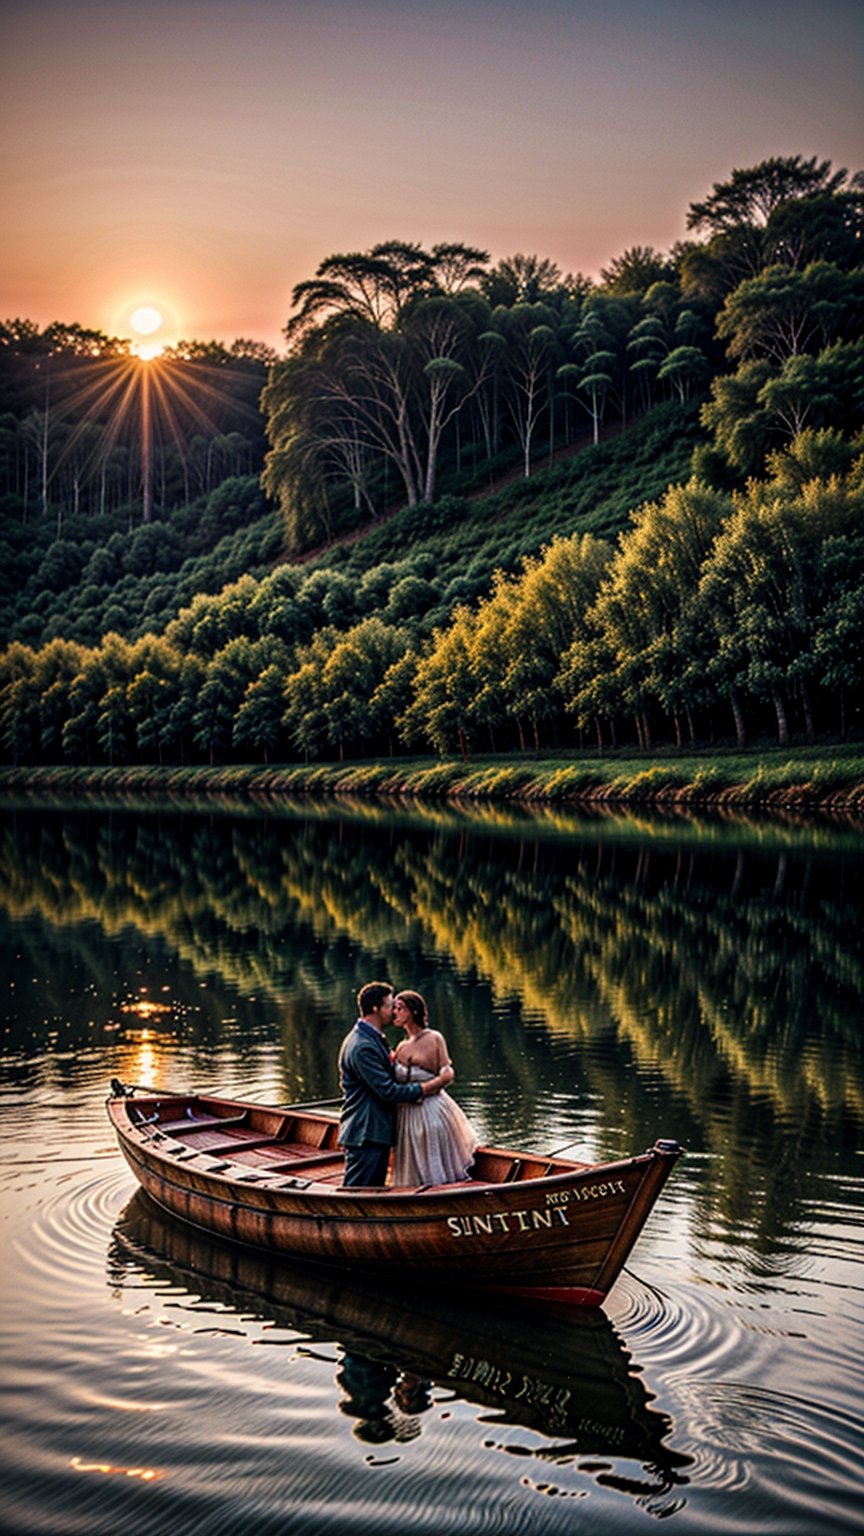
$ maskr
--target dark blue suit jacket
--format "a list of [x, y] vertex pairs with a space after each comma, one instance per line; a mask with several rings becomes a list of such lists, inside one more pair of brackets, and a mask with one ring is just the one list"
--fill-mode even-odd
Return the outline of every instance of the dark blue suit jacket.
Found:
[[341, 1118], [340, 1143], [349, 1147], [374, 1143], [390, 1146], [395, 1142], [395, 1109], [398, 1103], [415, 1103], [423, 1096], [420, 1083], [399, 1084], [395, 1082], [389, 1051], [383, 1036], [374, 1027], [359, 1019], [342, 1044], [339, 1056], [339, 1069], [344, 1102]]

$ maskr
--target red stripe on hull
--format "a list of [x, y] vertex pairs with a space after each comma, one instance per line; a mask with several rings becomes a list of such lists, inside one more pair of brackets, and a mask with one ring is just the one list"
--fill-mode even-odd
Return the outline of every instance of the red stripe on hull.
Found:
[[551, 1302], [570, 1307], [597, 1308], [601, 1307], [605, 1299], [605, 1293], [592, 1288], [565, 1286], [499, 1286], [485, 1283], [483, 1289], [512, 1297], [524, 1297], [546, 1302]]

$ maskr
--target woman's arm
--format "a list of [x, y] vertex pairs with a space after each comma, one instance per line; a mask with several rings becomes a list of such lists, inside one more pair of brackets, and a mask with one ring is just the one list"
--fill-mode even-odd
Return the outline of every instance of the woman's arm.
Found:
[[435, 1077], [426, 1080], [420, 1085], [424, 1097], [439, 1092], [451, 1082], [455, 1076], [454, 1069], [447, 1063]]

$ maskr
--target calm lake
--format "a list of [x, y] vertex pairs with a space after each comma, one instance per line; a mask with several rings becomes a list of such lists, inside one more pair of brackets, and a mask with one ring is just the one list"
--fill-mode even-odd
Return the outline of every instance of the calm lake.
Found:
[[[847, 822], [764, 822], [379, 805], [94, 803], [88, 808], [0, 803], [2, 1354], [0, 1361], [0, 1523], [4, 1532], [55, 1536], [429, 1533], [631, 1533], [666, 1518], [675, 1532], [806, 1535], [860, 1530], [864, 1459], [864, 1056], [864, 828]], [[456, 1063], [454, 1093], [486, 1141], [595, 1159], [625, 1156], [667, 1136], [688, 1147], [602, 1313], [560, 1318], [394, 1283], [378, 1290], [292, 1268], [193, 1234], [147, 1205], [113, 1142], [103, 1109], [110, 1078], [284, 1103], [334, 1098], [337, 1054], [361, 982], [380, 976], [423, 991]]]

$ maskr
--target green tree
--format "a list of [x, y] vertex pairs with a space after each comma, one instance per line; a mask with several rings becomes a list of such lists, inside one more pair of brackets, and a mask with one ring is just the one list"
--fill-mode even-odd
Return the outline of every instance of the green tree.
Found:
[[327, 722], [324, 706], [323, 671], [336, 637], [331, 630], [319, 630], [308, 645], [298, 650], [292, 668], [286, 674], [283, 691], [283, 723], [293, 747], [303, 755], [306, 761], [317, 756], [326, 743]]
[[232, 746], [235, 719], [249, 684], [257, 678], [269, 662], [270, 643], [265, 641], [252, 642], [242, 635], [225, 644], [210, 660], [192, 715], [192, 734], [196, 745], [207, 754], [212, 764]]
[[812, 659], [816, 680], [828, 698], [838, 702], [840, 731], [844, 737], [851, 726], [860, 729], [862, 712], [861, 700], [864, 695], [864, 535], [852, 533], [842, 538], [827, 540], [823, 548], [821, 565], [827, 597], [813, 639]]
[[156, 758], [161, 764], [176, 739], [174, 711], [179, 697], [182, 666], [180, 654], [162, 637], [147, 635], [133, 646], [130, 661], [131, 678], [126, 687], [126, 705], [139, 754], [147, 760]]
[[717, 336], [727, 342], [730, 356], [743, 361], [765, 358], [777, 369], [789, 358], [803, 352], [817, 352], [833, 341], [843, 339], [849, 323], [854, 325], [860, 317], [864, 285], [864, 272], [847, 274], [827, 262], [818, 262], [800, 270], [779, 265], [767, 268], [757, 276], [741, 283], [726, 299], [717, 321]]
[[405, 740], [428, 740], [441, 756], [456, 746], [465, 759], [470, 745], [470, 720], [476, 685], [472, 669], [472, 640], [477, 620], [467, 605], [459, 605], [454, 611], [449, 626], [435, 631], [428, 649], [418, 660], [415, 677], [413, 699], [398, 722], [399, 735]]
[[510, 257], [502, 258], [493, 269], [484, 274], [482, 281], [483, 291], [492, 308], [511, 308], [521, 304], [531, 305], [549, 303], [558, 292], [563, 282], [561, 271], [553, 261], [538, 256], [518, 253]]
[[250, 748], [268, 763], [282, 738], [282, 718], [284, 706], [284, 690], [285, 666], [271, 662], [259, 675], [247, 684], [234, 720], [232, 732], [233, 745], [238, 749]]
[[418, 246], [389, 241], [367, 253], [327, 258], [315, 279], [294, 288], [295, 314], [285, 329], [293, 357], [273, 373], [264, 397], [271, 448], [265, 467], [264, 484], [291, 517], [292, 495], [319, 500], [335, 465], [352, 482], [356, 501], [363, 492], [369, 459], [390, 462], [400, 474], [408, 506], [434, 499], [441, 437], [482, 385], [485, 355], [473, 353], [482, 370], [468, 364], [472, 340], [487, 322], [488, 306], [468, 280], [486, 253], [452, 244], [425, 252]]
[[[856, 482], [815, 476], [797, 487], [795, 467], [790, 475], [775, 458], [773, 479], [751, 483], [734, 498], [734, 509], [704, 565], [698, 591], [715, 634], [714, 676], [727, 692], [746, 693], [773, 706], [780, 744], [789, 740], [788, 705], [793, 694], [799, 700], [808, 737], [814, 733], [813, 693], [825, 658], [826, 611], [835, 614], [844, 604], [844, 588], [838, 588], [837, 541], [859, 540], [864, 502]], [[793, 460], [807, 457], [818, 463], [820, 444], [813, 438], [793, 453]], [[833, 456], [830, 437], [820, 445], [830, 464]], [[853, 581], [857, 583], [860, 564], [852, 562]]]
[[668, 278], [673, 273], [670, 260], [650, 246], [637, 246], [626, 249], [621, 256], [614, 258], [607, 267], [601, 269], [601, 280], [604, 291], [617, 296], [636, 294], [642, 296], [655, 284]]
[[578, 393], [585, 396], [591, 418], [594, 444], [598, 443], [608, 395], [614, 386], [615, 353], [611, 346], [611, 337], [596, 307], [586, 308], [577, 331], [571, 336], [571, 345], [582, 360], [577, 364], [564, 364], [559, 370], [559, 377], [575, 382]]
[[860, 423], [864, 404], [864, 342], [854, 343], [837, 343], [816, 355], [800, 354], [786, 359], [778, 375], [766, 379], [757, 396], [758, 403], [783, 434], [792, 440], [809, 425], [821, 426], [829, 422], [844, 426]]
[[124, 761], [129, 747], [125, 692], [131, 673], [130, 663], [131, 649], [125, 638], [115, 632], [107, 633], [98, 647], [84, 652], [80, 668], [70, 683], [68, 713], [62, 732], [63, 757], [74, 762], [89, 763], [94, 757], [107, 756], [110, 761]]
[[406, 648], [407, 635], [387, 625], [374, 614], [336, 639], [321, 671], [320, 696], [327, 740], [337, 748], [341, 761], [349, 747], [361, 752], [368, 751], [372, 741], [384, 730], [389, 734], [390, 722], [382, 720], [370, 706], [370, 701], [381, 686], [391, 667], [400, 660]]
[[529, 478], [535, 437], [543, 411], [551, 410], [550, 371], [556, 343], [556, 317], [553, 310], [545, 304], [522, 302], [509, 307], [499, 306], [492, 315], [494, 334], [503, 336], [505, 345], [500, 352], [506, 404], [522, 454], [523, 475]]
[[369, 704], [370, 726], [375, 735], [386, 736], [389, 755], [394, 755], [394, 734], [400, 721], [409, 709], [413, 698], [418, 660], [417, 652], [409, 648], [389, 665], [370, 696]]
[[[720, 375], [711, 384], [711, 398], [701, 407], [701, 422], [713, 432], [715, 454], [740, 475], [761, 473], [770, 448], [787, 446], [805, 428], [858, 429], [864, 412], [864, 342], [836, 342], [817, 353], [790, 353], [777, 368], [766, 357], [743, 362], [734, 374]], [[700, 447], [694, 457], [694, 467], [707, 469], [710, 454]]]
[[800, 269], [817, 260], [826, 260], [847, 271], [860, 264], [864, 229], [864, 175], [860, 172], [852, 177], [849, 188], [783, 203], [770, 214], [765, 229], [766, 256], [769, 262], [782, 262]]
[[779, 210], [801, 199], [836, 196], [844, 187], [848, 174], [845, 169], [834, 171], [830, 161], [806, 160], [800, 155], [769, 158], [750, 168], [735, 168], [726, 181], [715, 183], [708, 197], [689, 205], [687, 228], [708, 233], [712, 256], [728, 267], [735, 281], [760, 272], [772, 243], [766, 237], [766, 227]]
[[128, 713], [125, 686], [119, 682], [110, 684], [101, 696], [96, 717], [96, 736], [100, 750], [110, 765], [127, 761], [129, 747]]
[[38, 736], [38, 693], [35, 681], [36, 654], [31, 648], [15, 642], [0, 655], [0, 738], [5, 756], [15, 764], [21, 761], [32, 760]]
[[695, 735], [691, 713], [703, 700], [695, 665], [693, 608], [702, 566], [731, 504], [725, 496], [692, 479], [687, 485], [670, 487], [661, 502], [649, 503], [631, 514], [631, 527], [621, 538], [591, 609], [591, 623], [614, 667], [611, 679], [622, 711], [633, 715], [640, 747], [651, 747], [651, 709], [658, 704], [672, 715], [678, 744], [682, 743], [681, 716], [687, 717], [691, 740]]
[[496, 731], [507, 720], [508, 712], [503, 673], [506, 667], [507, 650], [505, 637], [509, 618], [515, 602], [516, 580], [499, 570], [494, 574], [491, 594], [476, 607], [467, 643], [467, 662], [470, 679], [470, 697], [465, 700], [464, 718], [468, 733], [473, 736], [482, 729], [488, 732], [490, 749], [494, 752], [497, 748]]
[[504, 658], [503, 688], [510, 715], [516, 719], [521, 747], [526, 745], [525, 725], [529, 726], [536, 750], [540, 748], [541, 730], [553, 728], [564, 713], [565, 701], [560, 679], [561, 661], [577, 634], [583, 631], [585, 614], [594, 601], [612, 553], [610, 546], [588, 534], [556, 539], [537, 558], [527, 560], [518, 579], [512, 585], [512, 600], [504, 631], [502, 651], [498, 659], [499, 670]]
[[708, 364], [704, 353], [698, 348], [691, 346], [678, 346], [670, 351], [662, 361], [657, 370], [657, 380], [662, 381], [668, 380], [681, 402], [688, 399], [692, 390], [699, 387], [707, 378]]

